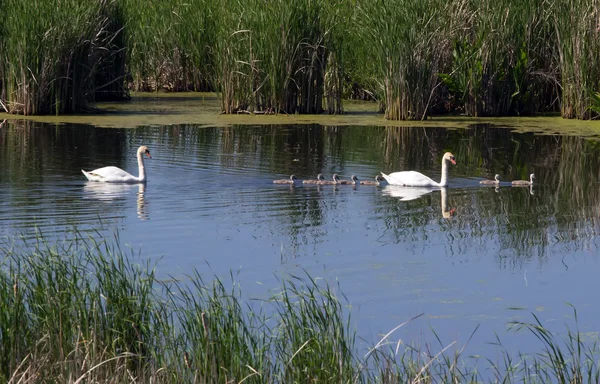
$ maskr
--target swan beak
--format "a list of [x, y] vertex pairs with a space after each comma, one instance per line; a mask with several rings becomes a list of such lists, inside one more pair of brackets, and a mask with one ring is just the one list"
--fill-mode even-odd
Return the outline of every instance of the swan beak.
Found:
[[454, 158], [450, 158], [451, 163], [454, 165], [456, 165], [456, 162]]
[[152, 158], [149, 151], [147, 150], [146, 149], [145, 154], [146, 154], [148, 158]]

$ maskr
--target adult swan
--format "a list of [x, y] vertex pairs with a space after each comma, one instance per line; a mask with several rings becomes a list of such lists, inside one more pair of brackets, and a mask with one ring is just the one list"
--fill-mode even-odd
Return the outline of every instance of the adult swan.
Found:
[[139, 172], [139, 176], [137, 177], [117, 167], [109, 166], [93, 170], [89, 172], [82, 170], [82, 172], [90, 181], [114, 183], [142, 183], [146, 182], [146, 174], [144, 166], [143, 157], [145, 153], [150, 159], [151, 157], [149, 150], [146, 146], [140, 146], [137, 151], [137, 156]]
[[438, 183], [430, 178], [416, 171], [409, 171], [395, 172], [387, 175], [382, 172], [382, 175], [390, 185], [410, 186], [421, 187], [446, 187], [448, 184], [448, 162], [456, 165], [455, 157], [452, 153], [446, 152], [443, 157], [442, 162], [442, 172], [441, 181]]

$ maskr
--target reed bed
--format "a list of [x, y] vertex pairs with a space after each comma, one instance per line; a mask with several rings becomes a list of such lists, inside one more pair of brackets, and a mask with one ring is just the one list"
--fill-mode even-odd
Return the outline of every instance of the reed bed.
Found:
[[33, 3], [9, 0], [0, 2], [0, 14], [4, 21], [0, 27], [0, 108], [11, 113], [34, 114], [84, 111], [90, 101], [127, 97], [127, 90], [219, 91], [223, 113], [343, 113], [342, 98], [356, 97], [377, 99], [387, 119], [424, 119], [434, 113], [461, 112], [471, 116], [505, 116], [560, 111], [564, 118], [593, 119], [600, 113], [600, 45], [597, 2], [557, 0], [550, 3], [545, 0], [451, 0], [328, 1], [322, 0], [267, 1], [261, 0], [175, 0], [170, 2], [133, 0], [67, 1], [57, 4], [48, 0]]
[[144, 262], [141, 254], [118, 248], [119, 237], [109, 243], [73, 234], [72, 239], [48, 245], [39, 232], [37, 239], [27, 241], [17, 238], [4, 242], [1, 248], [3, 257], [0, 270], [0, 381], [9, 383], [62, 382], [160, 382], [268, 383], [287, 382], [423, 382], [548, 382], [571, 383], [596, 382], [600, 379], [597, 362], [599, 350], [597, 345], [584, 343], [577, 329], [569, 330], [564, 341], [545, 328], [537, 317], [533, 323], [512, 323], [513, 329], [531, 331], [542, 343], [542, 351], [534, 356], [517, 355], [501, 349], [502, 362], [487, 360], [483, 370], [478, 370], [476, 360], [463, 356], [468, 340], [460, 349], [455, 342], [420, 347], [394, 341], [394, 335], [404, 324], [389, 332], [365, 354], [358, 349], [351, 319], [334, 293], [337, 289], [309, 276], [285, 278], [280, 292], [265, 300], [245, 300], [233, 274], [228, 284], [219, 279], [206, 283], [197, 270], [183, 280], [159, 281], [152, 266]]
[[[7, 112], [27, 115], [42, 114], [58, 114], [82, 111], [95, 97], [97, 76], [108, 76], [109, 83], [122, 76], [124, 70], [120, 52], [123, 48], [115, 37], [122, 27], [119, 23], [119, 18], [115, 13], [117, 9], [115, 3], [107, 0], [99, 1], [63, 1], [58, 4], [50, 1], [28, 2], [5, 0], [1, 4], [3, 19], [3, 45], [0, 54], [0, 59], [3, 63], [1, 86], [2, 104]], [[113, 75], [108, 75], [104, 72], [109, 70], [113, 71]]]

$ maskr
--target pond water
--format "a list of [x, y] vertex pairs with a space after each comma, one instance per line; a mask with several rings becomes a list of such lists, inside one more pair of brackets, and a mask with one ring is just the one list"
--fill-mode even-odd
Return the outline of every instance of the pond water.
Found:
[[[549, 327], [564, 332], [564, 323], [573, 324], [570, 303], [578, 309], [580, 330], [591, 338], [597, 336], [600, 311], [594, 296], [600, 288], [598, 251], [600, 244], [600, 143], [576, 136], [547, 136], [515, 132], [507, 128], [479, 124], [463, 129], [410, 127], [291, 125], [208, 127], [197, 125], [147, 126], [129, 129], [107, 128], [73, 124], [55, 125], [24, 121], [7, 121], [0, 131], [0, 235], [33, 237], [36, 228], [48, 239], [70, 238], [75, 230], [97, 237], [118, 235], [121, 242], [157, 264], [158, 275], [181, 277], [195, 267], [206, 277], [235, 275], [248, 297], [265, 297], [279, 287], [281, 277], [307, 273], [339, 285], [351, 306], [358, 333], [370, 345], [395, 326], [420, 313], [426, 314], [394, 335], [406, 342], [432, 340], [431, 326], [445, 343], [466, 343], [475, 328], [480, 325], [466, 352], [494, 358], [495, 332], [509, 349], [540, 350], [531, 338], [505, 331], [508, 320], [531, 320], [532, 311]], [[314, 179], [318, 173], [370, 180], [381, 171], [417, 170], [439, 180], [442, 154], [452, 150], [458, 165], [451, 167], [449, 188], [420, 191], [375, 186], [305, 186], [297, 188], [272, 184], [272, 180], [295, 176]], [[153, 159], [146, 159], [147, 185], [111, 185], [88, 182], [80, 171], [114, 164], [137, 175], [135, 151], [142, 144], [149, 146]], [[534, 187], [510, 187], [510, 179], [526, 179], [532, 171], [537, 177]], [[498, 188], [481, 186], [479, 181], [499, 173], [504, 181]]]

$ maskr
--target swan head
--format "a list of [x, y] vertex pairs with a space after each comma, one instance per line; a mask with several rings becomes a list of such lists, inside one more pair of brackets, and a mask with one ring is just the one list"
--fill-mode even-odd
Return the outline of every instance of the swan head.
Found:
[[378, 182], [382, 182], [386, 180], [380, 175], [376, 175], [375, 180]]
[[352, 181], [354, 182], [358, 182], [359, 180], [357, 176], [356, 175], [352, 175], [351, 178]]
[[446, 152], [444, 155], [443, 159], [450, 162], [454, 165], [456, 165], [456, 163], [454, 155], [450, 152]]
[[333, 174], [333, 181], [337, 182], [338, 181], [340, 180], [339, 175], [337, 174]]
[[498, 174], [497, 173], [494, 177], [494, 179], [496, 182], [500, 182], [500, 175]]
[[296, 181], [297, 179], [297, 177], [296, 176], [292, 174], [290, 177], [291, 182], [292, 181]]
[[317, 180], [323, 180], [325, 179], [323, 175], [320, 173], [317, 175]]
[[534, 178], [535, 179], [536, 178], [534, 173], [530, 174], [530, 179], [532, 182]]
[[138, 154], [143, 154], [147, 155], [148, 158], [151, 158], [150, 152], [147, 146], [140, 146], [138, 149]]

